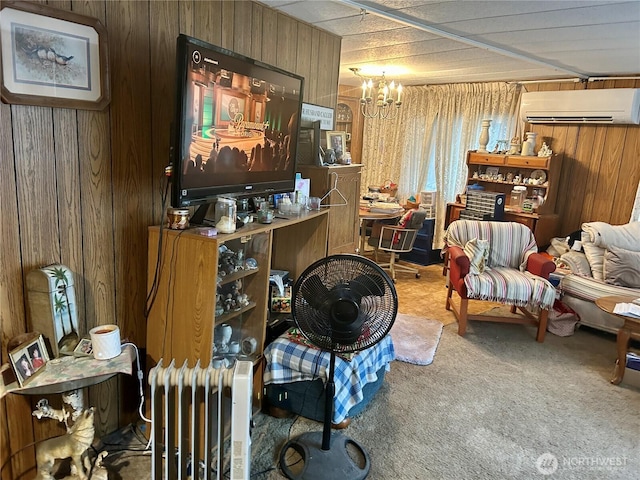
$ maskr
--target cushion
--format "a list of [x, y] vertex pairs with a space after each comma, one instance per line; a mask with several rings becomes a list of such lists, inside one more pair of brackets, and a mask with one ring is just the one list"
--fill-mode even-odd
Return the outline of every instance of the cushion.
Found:
[[584, 276], [591, 277], [592, 275], [589, 263], [587, 259], [586, 255], [581, 252], [573, 251], [569, 251], [561, 256], [558, 262], [560, 266], [565, 265], [570, 269], [572, 273]]
[[606, 252], [604, 256], [604, 282], [615, 285], [632, 288], [640, 288], [640, 252], [636, 252], [612, 246]]
[[489, 252], [489, 242], [486, 240], [481, 240], [474, 238], [467, 242], [464, 247], [464, 252], [470, 261], [470, 269], [469, 274], [478, 275], [484, 272]]
[[640, 222], [633, 222], [623, 225], [611, 225], [604, 222], [590, 222], [582, 224], [582, 245], [590, 265], [593, 277], [599, 280], [604, 280], [604, 257], [606, 249], [612, 247], [622, 248], [634, 251], [640, 251], [640, 242], [636, 239], [640, 238]]

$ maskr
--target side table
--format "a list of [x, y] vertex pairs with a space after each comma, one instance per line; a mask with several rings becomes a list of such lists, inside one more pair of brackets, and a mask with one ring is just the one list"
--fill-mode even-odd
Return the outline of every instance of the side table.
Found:
[[614, 315], [624, 320], [624, 325], [617, 331], [617, 357], [615, 369], [611, 382], [616, 385], [622, 381], [624, 375], [626, 362], [626, 356], [628, 349], [628, 344], [631, 336], [636, 335], [640, 336], [640, 318], [614, 313], [615, 305], [619, 303], [631, 303], [637, 298], [633, 296], [607, 296], [598, 298], [595, 302], [598, 307], [609, 314]]

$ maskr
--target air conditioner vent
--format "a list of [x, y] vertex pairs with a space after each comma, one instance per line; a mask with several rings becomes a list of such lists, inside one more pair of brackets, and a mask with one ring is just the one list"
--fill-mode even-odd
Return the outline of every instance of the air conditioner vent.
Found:
[[603, 124], [640, 124], [640, 89], [625, 88], [617, 89], [597, 89], [535, 92], [525, 92], [522, 96], [520, 114], [522, 120], [531, 123]]

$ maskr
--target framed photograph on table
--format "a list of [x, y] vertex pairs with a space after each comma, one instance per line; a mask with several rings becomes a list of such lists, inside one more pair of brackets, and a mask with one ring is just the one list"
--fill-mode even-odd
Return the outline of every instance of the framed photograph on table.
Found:
[[110, 101], [110, 93], [108, 71], [108, 51], [106, 30], [99, 20], [63, 10], [52, 8], [42, 4], [22, 2], [2, 2], [0, 13], [0, 36], [2, 47], [2, 75], [1, 98], [4, 103], [78, 109], [103, 110]]
[[337, 158], [340, 154], [344, 154], [346, 151], [346, 132], [342, 131], [326, 131], [326, 138], [327, 148], [333, 149]]
[[9, 353], [10, 360], [20, 387], [26, 383], [41, 369], [42, 369], [49, 360], [49, 358], [43, 336], [39, 335], [38, 337], [17, 347]]

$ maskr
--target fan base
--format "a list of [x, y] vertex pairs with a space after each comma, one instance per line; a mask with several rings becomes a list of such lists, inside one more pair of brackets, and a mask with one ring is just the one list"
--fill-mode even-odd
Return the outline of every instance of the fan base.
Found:
[[[280, 465], [285, 475], [292, 480], [333, 480], [338, 479], [361, 480], [366, 478], [370, 469], [370, 459], [368, 453], [358, 443], [338, 432], [333, 432], [331, 436], [330, 450], [322, 450], [322, 432], [309, 432], [300, 435], [286, 443], [280, 452]], [[287, 465], [286, 455], [291, 448], [302, 458]], [[351, 445], [355, 450], [355, 455], [361, 458], [362, 467], [352, 457], [347, 449]]]

